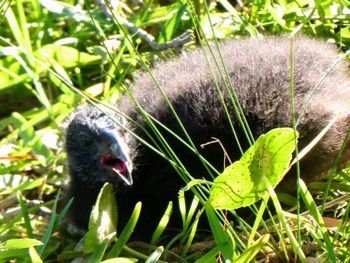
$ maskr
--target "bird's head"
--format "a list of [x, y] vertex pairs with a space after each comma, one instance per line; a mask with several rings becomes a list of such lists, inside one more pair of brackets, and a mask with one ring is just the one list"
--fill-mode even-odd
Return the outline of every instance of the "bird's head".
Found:
[[132, 166], [127, 145], [126, 146], [124, 135], [119, 128], [109, 117], [92, 107], [85, 107], [78, 110], [69, 117], [66, 133], [66, 140], [65, 145], [68, 157], [68, 163], [72, 179], [76, 181], [88, 184], [93, 188], [95, 183], [99, 182], [103, 183], [108, 182], [119, 185], [132, 185], [133, 181], [131, 176]]

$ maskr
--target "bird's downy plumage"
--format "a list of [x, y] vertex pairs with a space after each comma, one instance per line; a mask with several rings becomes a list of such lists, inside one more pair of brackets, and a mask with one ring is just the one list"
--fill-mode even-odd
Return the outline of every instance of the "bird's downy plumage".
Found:
[[[179, 190], [184, 184], [173, 167], [163, 158], [122, 129], [108, 117], [92, 106], [82, 107], [70, 116], [67, 132], [66, 146], [71, 180], [71, 194], [75, 199], [71, 210], [74, 223], [86, 227], [91, 208], [103, 183], [110, 180], [115, 185], [118, 204], [120, 227], [125, 223], [137, 201], [143, 201], [139, 232], [153, 231], [170, 200], [175, 201]], [[333, 70], [326, 74], [337, 59], [338, 53], [334, 46], [306, 38], [293, 40], [293, 65], [295, 108], [297, 119], [314, 89], [322, 79], [319, 87], [304, 110], [297, 127], [300, 134], [299, 149], [303, 148], [340, 112], [339, 118], [313, 150], [301, 162], [301, 176], [307, 182], [319, 179], [332, 167], [349, 127], [350, 80], [347, 63], [343, 62], [338, 63]], [[249, 39], [229, 41], [220, 44], [220, 50], [231, 82], [234, 88], [243, 111], [255, 139], [260, 135], [276, 127], [291, 127], [290, 78], [291, 40], [286, 38], [267, 38], [261, 41]], [[213, 137], [219, 139], [232, 160], [237, 160], [241, 155], [221, 100], [215, 86], [211, 72], [201, 49], [197, 49], [170, 61], [158, 63], [151, 71], [160, 85], [199, 152], [221, 173], [224, 168], [224, 151], [218, 143], [209, 144], [203, 148], [199, 145], [211, 142]], [[149, 73], [140, 71], [131, 89], [135, 99], [146, 112], [181, 137], [185, 138], [183, 131]], [[141, 125], [136, 125], [115, 113], [113, 117], [116, 122], [123, 123], [138, 136], [154, 146], [149, 134], [155, 139], [154, 134], [130, 96], [124, 95], [117, 104], [116, 109]], [[196, 178], [209, 178], [208, 173], [196, 155], [161, 127], [157, 125], [167, 141], [191, 175]], [[226, 106], [242, 147], [246, 150], [249, 146], [236, 115], [230, 96], [225, 90], [217, 70], [214, 70]], [[280, 189], [292, 189], [295, 184], [295, 174], [292, 169], [281, 184]], [[347, 146], [341, 159], [342, 164], [349, 160], [350, 150]], [[214, 65], [212, 58], [209, 64]], [[216, 51], [214, 56], [219, 57]]]

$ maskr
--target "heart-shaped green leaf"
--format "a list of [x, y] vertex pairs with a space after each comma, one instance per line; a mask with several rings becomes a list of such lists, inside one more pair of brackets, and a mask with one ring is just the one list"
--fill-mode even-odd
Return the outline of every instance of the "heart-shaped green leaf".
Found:
[[283, 178], [287, 171], [292, 157], [292, 153], [295, 149], [295, 134], [293, 129], [289, 128], [279, 128], [270, 131], [266, 134], [260, 136], [253, 146], [248, 149], [243, 155], [240, 160], [227, 167], [222, 174], [216, 178], [210, 191], [209, 203], [215, 208], [220, 209], [235, 209], [241, 207], [247, 206], [259, 200], [264, 195], [268, 193], [265, 181], [267, 179], [274, 188]]
[[113, 187], [110, 183], [106, 183], [101, 190], [96, 203], [92, 210], [89, 223], [89, 230], [86, 235], [84, 241], [84, 253], [90, 253], [96, 250], [98, 246], [102, 243], [105, 238], [116, 231], [117, 219], [117, 207], [115, 197], [113, 193], [114, 192]]

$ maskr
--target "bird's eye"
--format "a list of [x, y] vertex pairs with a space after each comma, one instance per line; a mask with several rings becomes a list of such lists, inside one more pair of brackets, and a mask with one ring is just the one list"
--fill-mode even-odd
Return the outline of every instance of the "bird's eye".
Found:
[[83, 132], [81, 132], [78, 136], [78, 140], [81, 145], [85, 147], [87, 147], [91, 145], [92, 145], [93, 141], [93, 138], [87, 134]]

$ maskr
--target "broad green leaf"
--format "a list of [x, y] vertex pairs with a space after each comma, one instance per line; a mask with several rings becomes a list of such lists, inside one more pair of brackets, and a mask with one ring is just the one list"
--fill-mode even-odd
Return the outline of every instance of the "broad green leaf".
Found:
[[52, 58], [59, 64], [64, 68], [85, 67], [83, 66], [98, 64], [102, 61], [100, 56], [93, 55], [83, 52], [71, 47], [52, 44], [44, 45], [38, 52], [36, 56], [42, 58], [40, 59], [47, 63], [47, 58]]
[[[44, 181], [44, 178], [39, 178], [34, 180], [30, 179], [28, 179], [28, 181], [22, 181], [22, 180], [22, 179], [26, 180], [27, 178], [20, 176], [12, 176], [11, 178], [14, 178], [20, 180], [22, 182], [15, 186], [13, 186], [9, 185], [8, 189], [4, 189], [3, 191], [0, 191], [0, 195], [3, 195], [13, 193], [17, 191], [21, 191], [28, 190], [38, 187], [42, 186]], [[1, 176], [0, 179], [0, 186], [5, 186], [5, 180], [8, 180], [9, 178], [8, 176]]]
[[0, 244], [0, 250], [3, 249], [14, 249], [27, 248], [35, 246], [42, 245], [42, 242], [38, 240], [34, 239], [30, 239], [24, 238], [22, 239], [12, 239]]
[[46, 158], [54, 157], [52, 153], [48, 147], [42, 143], [41, 138], [41, 137], [36, 135], [35, 130], [33, 127], [22, 128], [25, 127], [29, 123], [22, 115], [16, 112], [12, 112], [12, 117], [14, 126], [20, 130], [19, 134], [20, 136], [23, 140], [25, 144], [25, 146], [27, 146], [32, 149], [33, 153], [42, 155]]
[[209, 202], [214, 208], [221, 209], [234, 209], [252, 204], [259, 200], [263, 195], [268, 194], [267, 188], [264, 182], [264, 177], [269, 180], [270, 184], [274, 187], [280, 182], [287, 171], [292, 157], [292, 153], [295, 149], [294, 130], [290, 128], [281, 128], [272, 130], [266, 134], [260, 136], [253, 146], [248, 149], [243, 155], [240, 160], [227, 167], [222, 174], [215, 179], [210, 192]]
[[159, 43], [163, 43], [171, 40], [171, 38], [176, 31], [178, 27], [181, 22], [181, 19], [183, 15], [186, 11], [187, 9], [187, 5], [183, 5], [180, 9], [179, 8], [170, 19], [165, 23], [163, 28], [159, 35], [158, 42]]
[[46, 8], [51, 12], [60, 16], [60, 17], [64, 17], [76, 20], [77, 21], [88, 21], [89, 19], [87, 12], [78, 7], [62, 1], [46, 0], [41, 0], [40, 3], [44, 7]]
[[[1, 82], [0, 91], [4, 91], [5, 89], [21, 83], [28, 78], [30, 79], [29, 75], [26, 73], [20, 63], [15, 59], [15, 55], [17, 55], [17, 53], [15, 49], [14, 52], [13, 50], [14, 55], [11, 55], [5, 54], [6, 56], [0, 59], [0, 76]], [[1, 49], [0, 50], [0, 55], [2, 55], [4, 48], [3, 48]]]
[[90, 253], [96, 250], [99, 245], [106, 239], [106, 237], [112, 233], [116, 232], [117, 218], [117, 210], [115, 197], [113, 193], [113, 187], [110, 183], [106, 183], [101, 190], [96, 203], [92, 210], [89, 223], [89, 230], [85, 237], [83, 249], [84, 253]]
[[341, 37], [347, 39], [348, 42], [350, 38], [350, 30], [347, 26], [346, 28], [342, 28], [339, 33], [340, 36], [341, 34]]

